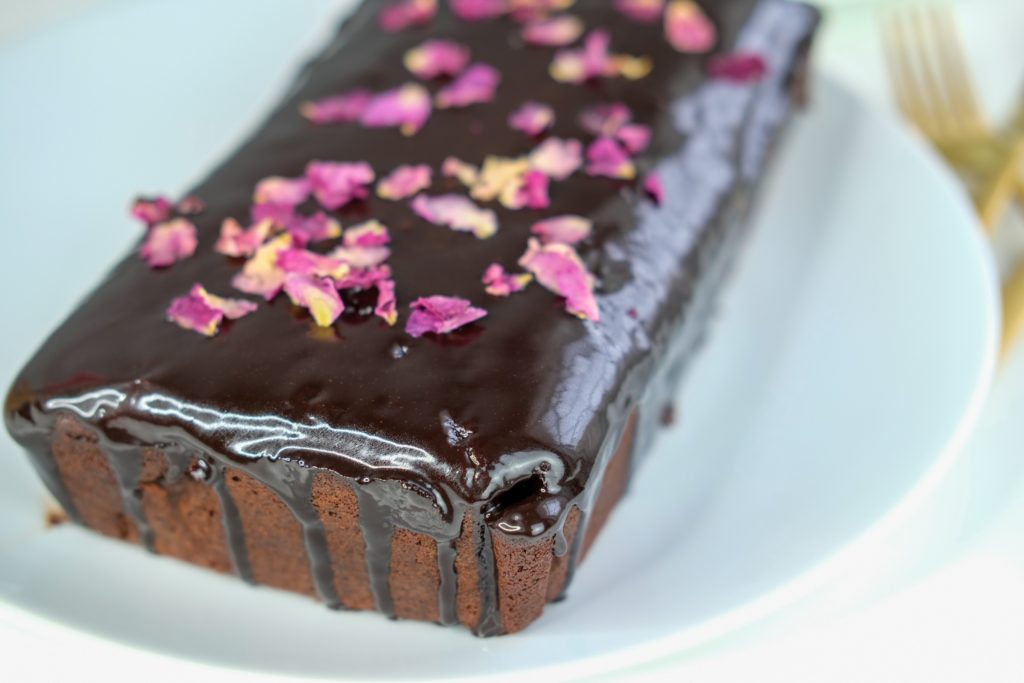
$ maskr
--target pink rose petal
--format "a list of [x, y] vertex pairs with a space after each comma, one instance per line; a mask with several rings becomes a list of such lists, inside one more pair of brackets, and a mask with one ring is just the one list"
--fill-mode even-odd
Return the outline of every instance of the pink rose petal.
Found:
[[594, 105], [586, 108], [580, 113], [579, 120], [580, 125], [589, 133], [598, 136], [613, 137], [624, 126], [632, 121], [633, 115], [629, 107], [620, 101], [614, 103]]
[[377, 184], [377, 195], [383, 199], [402, 200], [412, 196], [430, 187], [432, 180], [432, 169], [427, 165], [422, 164], [418, 165], [406, 165], [398, 167]]
[[432, 105], [430, 94], [423, 86], [415, 83], [408, 83], [398, 88], [377, 94], [363, 112], [359, 120], [362, 125], [371, 128], [398, 128], [403, 135], [410, 136], [419, 131], [431, 117]]
[[378, 247], [387, 245], [392, 241], [387, 227], [378, 221], [371, 220], [362, 224], [351, 227], [345, 231], [342, 241], [344, 246], [349, 248], [362, 247]]
[[494, 97], [502, 76], [494, 67], [484, 64], [473, 64], [451, 83], [440, 90], [436, 97], [436, 105], [441, 109], [466, 107], [473, 104], [491, 102]]
[[293, 237], [296, 245], [303, 246], [313, 243], [337, 238], [342, 234], [341, 225], [337, 220], [323, 212], [319, 211], [311, 216], [296, 214], [287, 222], [286, 229]]
[[517, 208], [544, 209], [550, 207], [549, 188], [550, 181], [548, 176], [540, 170], [530, 169], [523, 177], [522, 184], [517, 193], [513, 205], [507, 208]]
[[468, 187], [473, 185], [478, 181], [480, 170], [478, 167], [463, 161], [455, 157], [450, 156], [443, 161], [441, 171], [443, 176], [447, 178], [456, 178], [464, 185]]
[[566, 299], [566, 309], [581, 318], [596, 321], [600, 320], [599, 308], [593, 292], [595, 283], [593, 277], [588, 271], [572, 246], [560, 243], [543, 244], [531, 237], [528, 249], [519, 262], [522, 267], [532, 273], [542, 286]]
[[260, 295], [270, 302], [280, 291], [285, 279], [285, 271], [278, 266], [278, 259], [280, 254], [290, 249], [293, 245], [293, 239], [290, 234], [285, 233], [276, 237], [259, 248], [253, 256], [246, 261], [242, 271], [235, 276], [232, 281], [232, 286], [240, 291], [250, 294]]
[[253, 202], [259, 204], [272, 204], [295, 207], [305, 202], [310, 195], [312, 187], [309, 180], [305, 177], [295, 178], [289, 178], [274, 176], [263, 179], [257, 185], [254, 193]]
[[529, 156], [530, 167], [540, 171], [554, 180], [563, 181], [580, 168], [583, 162], [583, 147], [580, 141], [572, 139], [549, 138], [533, 150]]
[[131, 208], [131, 215], [136, 219], [149, 226], [164, 222], [170, 219], [174, 210], [174, 204], [167, 198], [163, 196], [158, 196], [153, 198], [138, 198], [133, 204]]
[[653, 23], [657, 21], [661, 18], [665, 4], [665, 0], [615, 0], [615, 6], [618, 11], [629, 19], [637, 22], [646, 23]]
[[638, 154], [646, 150], [650, 143], [652, 135], [651, 127], [641, 124], [628, 124], [619, 129], [615, 136], [622, 144], [630, 154]]
[[661, 205], [664, 200], [664, 187], [660, 176], [657, 172], [652, 172], [647, 177], [644, 183], [644, 189], [657, 205]]
[[345, 277], [335, 282], [336, 286], [339, 290], [358, 289], [368, 289], [376, 286], [381, 282], [385, 280], [391, 279], [392, 275], [391, 269], [386, 265], [380, 265], [364, 268], [358, 268], [354, 269]]
[[494, 235], [497, 230], [497, 218], [494, 212], [480, 207], [462, 195], [449, 194], [437, 196], [418, 195], [411, 203], [411, 208], [422, 218], [436, 225], [445, 226], [453, 230], [463, 232], [471, 232], [480, 239], [485, 239]]
[[359, 120], [374, 99], [374, 92], [364, 89], [358, 89], [343, 94], [327, 97], [316, 101], [304, 102], [300, 107], [300, 113], [311, 122], [318, 125], [354, 123]]
[[329, 327], [334, 323], [344, 310], [344, 305], [332, 280], [328, 278], [320, 278], [306, 274], [292, 273], [287, 275], [284, 282], [284, 290], [294, 305], [305, 308], [309, 311], [317, 325], [321, 327]]
[[321, 278], [330, 278], [334, 280], [344, 279], [351, 271], [350, 265], [341, 260], [299, 248], [291, 248], [280, 252], [277, 256], [277, 267], [287, 274], [301, 274]]
[[499, 198], [504, 206], [511, 208], [522, 208], [517, 205], [519, 193], [523, 186], [525, 173], [530, 169], [528, 160], [524, 158], [511, 158], [492, 155], [485, 158], [484, 163], [470, 192], [472, 198], [479, 201], [492, 201]]
[[282, 204], [265, 203], [267, 204], [254, 204], [251, 208], [251, 218], [253, 223], [258, 223], [266, 220], [270, 220], [276, 228], [285, 228], [296, 219], [296, 212], [294, 206]]
[[487, 311], [472, 306], [470, 302], [464, 299], [444, 296], [432, 296], [415, 300], [411, 304], [412, 313], [406, 325], [406, 332], [417, 339], [428, 333], [446, 334], [481, 319], [487, 315]]
[[665, 32], [669, 43], [679, 52], [691, 54], [702, 54], [708, 52], [714, 47], [717, 40], [717, 33], [716, 28], [698, 4], [692, 0], [670, 0], [665, 12]]
[[179, 214], [187, 216], [200, 214], [206, 211], [207, 205], [202, 199], [194, 195], [188, 195], [179, 201], [176, 208]]
[[610, 138], [599, 138], [587, 149], [587, 166], [586, 170], [589, 175], [606, 177], [614, 179], [630, 180], [636, 177], [636, 169], [626, 150], [616, 141]]
[[485, 21], [497, 18], [505, 14], [508, 10], [507, 0], [448, 0], [452, 10], [457, 17], [467, 21]]
[[274, 227], [273, 221], [266, 219], [255, 224], [248, 229], [244, 228], [234, 218], [228, 218], [223, 221], [219, 238], [214, 247], [216, 252], [231, 257], [251, 257], [261, 245], [266, 241]]
[[531, 228], [531, 233], [538, 235], [544, 244], [559, 243], [573, 245], [589, 237], [592, 232], [592, 221], [583, 217], [575, 215], [566, 215], [546, 219], [536, 223]]
[[601, 29], [592, 31], [585, 37], [583, 49], [566, 49], [558, 51], [549, 69], [550, 74], [556, 81], [575, 84], [580, 84], [599, 77], [624, 77], [631, 80], [642, 78], [650, 72], [652, 65], [650, 59], [610, 53], [611, 34], [607, 31]]
[[488, 294], [499, 297], [507, 297], [512, 294], [523, 290], [534, 277], [529, 273], [515, 274], [507, 273], [501, 264], [492, 263], [485, 272], [482, 281]]
[[185, 329], [192, 330], [209, 337], [216, 335], [224, 318], [233, 320], [241, 318], [257, 310], [258, 305], [247, 300], [222, 298], [211, 294], [200, 284], [195, 284], [188, 295], [174, 299], [167, 310], [167, 319]]
[[381, 9], [378, 15], [378, 24], [383, 30], [391, 32], [400, 31], [410, 27], [426, 23], [433, 19], [437, 11], [437, 0], [399, 0], [388, 5]]
[[306, 175], [313, 193], [322, 206], [329, 210], [335, 210], [355, 200], [366, 198], [369, 194], [369, 185], [375, 180], [375, 174], [371, 166], [365, 162], [330, 162], [314, 161], [307, 164]]
[[753, 83], [761, 80], [768, 73], [768, 66], [761, 54], [746, 52], [739, 52], [713, 57], [708, 65], [708, 72], [713, 78], [738, 83]]
[[377, 302], [374, 310], [374, 314], [386, 321], [388, 325], [394, 326], [397, 321], [397, 302], [395, 294], [395, 284], [393, 280], [389, 279], [383, 279], [376, 283], [378, 294]]
[[189, 221], [182, 218], [178, 218], [158, 224], [150, 229], [140, 249], [140, 256], [151, 268], [166, 268], [181, 260], [191, 257], [195, 252], [198, 244], [196, 227]]
[[509, 12], [513, 20], [520, 22], [530, 22], [543, 19], [553, 13], [568, 9], [575, 4], [575, 0], [508, 0]]
[[555, 112], [550, 106], [535, 102], [526, 102], [509, 116], [508, 123], [511, 128], [525, 133], [531, 136], [538, 136], [552, 126], [555, 121]]
[[582, 35], [584, 28], [583, 22], [577, 17], [569, 15], [564, 15], [534, 22], [523, 26], [521, 33], [523, 40], [527, 43], [532, 45], [552, 47], [563, 47], [572, 44]]
[[440, 77], [453, 77], [462, 72], [468, 64], [470, 59], [470, 51], [466, 46], [452, 41], [444, 40], [429, 40], [405, 53], [403, 62], [406, 68], [420, 79], [428, 80]]

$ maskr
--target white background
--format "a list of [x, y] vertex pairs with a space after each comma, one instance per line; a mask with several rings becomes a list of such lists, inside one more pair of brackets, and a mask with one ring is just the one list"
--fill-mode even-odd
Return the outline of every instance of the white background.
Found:
[[[779, 616], [716, 643], [632, 673], [628, 680], [747, 681], [943, 681], [1024, 682], [1024, 348], [1018, 348], [1004, 365], [977, 431], [951, 473], [920, 511], [876, 545], [860, 565], [850, 567], [832, 586], [811, 596]], [[964, 0], [954, 3], [986, 110], [994, 121], [1006, 116], [1020, 98], [1024, 72], [1024, 3], [1020, 0]], [[817, 54], [819, 64], [882, 106], [891, 106], [877, 31], [878, 14], [895, 3], [846, 0], [820, 3], [832, 7]], [[126, 647], [78, 640], [74, 646], [54, 650], [53, 643], [32, 632], [0, 622], [0, 680], [89, 680], [103, 668], [94, 653], [140, 662], [139, 679], [164, 680], [150, 655], [143, 657]], [[11, 40], [56, 21], [70, 21], [96, 4], [127, 0], [0, 0], [0, 40]], [[45, 667], [32, 671], [5, 671], [3, 651], [11, 647], [35, 652]], [[1024, 241], [1024, 227], [1011, 220], [1000, 240], [1000, 259], [1007, 262]], [[227, 673], [217, 680], [254, 680]], [[624, 680], [617, 672], [606, 680]]]

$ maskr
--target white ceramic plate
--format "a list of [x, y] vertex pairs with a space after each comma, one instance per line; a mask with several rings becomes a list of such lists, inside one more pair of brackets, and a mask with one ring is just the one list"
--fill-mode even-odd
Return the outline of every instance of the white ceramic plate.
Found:
[[[865, 537], [918, 497], [949, 462], [974, 419], [992, 373], [996, 320], [994, 274], [967, 201], [919, 143], [827, 79], [817, 79], [814, 106], [793, 126], [757, 213], [756, 228], [722, 308], [712, 341], [683, 392], [683, 424], [665, 434], [572, 587], [571, 595], [522, 635], [485, 641], [422, 623], [392, 623], [374, 614], [336, 614], [298, 597], [245, 585], [65, 526], [46, 532], [42, 524], [45, 496], [18, 450], [5, 435], [0, 442], [0, 620], [27, 624], [56, 644], [98, 636], [181, 658], [262, 672], [368, 678], [414, 678], [519, 673], [529, 668], [563, 675], [603, 672], [708, 640], [756, 619], [829, 576]], [[117, 5], [0, 49], [0, 220], [5, 252], [0, 274], [0, 378], [6, 385], [33, 348], [133, 238], [135, 228], [124, 215], [125, 201], [138, 191], [181, 191], [232, 146], [286, 82], [303, 48], [316, 43], [338, 2], [237, 1], [154, 0]]]

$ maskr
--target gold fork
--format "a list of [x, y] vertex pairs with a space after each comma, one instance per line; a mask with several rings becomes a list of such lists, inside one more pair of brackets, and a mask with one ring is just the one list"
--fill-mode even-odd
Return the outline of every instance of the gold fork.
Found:
[[[1021, 164], [1024, 159], [1024, 135], [1019, 124], [1005, 134], [997, 135], [991, 131], [980, 112], [962, 52], [958, 33], [949, 9], [932, 7], [893, 14], [882, 23], [883, 40], [895, 97], [902, 111], [931, 142], [963, 180], [973, 200], [988, 234], [992, 235], [1011, 202], [1017, 187]], [[1003, 305], [1004, 324], [1002, 350], [1004, 355], [1024, 325], [1024, 264], [1020, 264], [1004, 286]]]

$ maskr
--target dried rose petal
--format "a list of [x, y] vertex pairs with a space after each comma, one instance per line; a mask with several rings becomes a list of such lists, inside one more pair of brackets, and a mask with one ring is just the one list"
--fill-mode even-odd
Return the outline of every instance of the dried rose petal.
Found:
[[531, 228], [531, 233], [538, 235], [544, 244], [559, 243], [573, 245], [589, 237], [592, 231], [592, 221], [577, 215], [566, 215], [547, 219], [535, 223]]
[[384, 279], [375, 283], [378, 293], [377, 303], [374, 310], [374, 314], [386, 321], [388, 325], [394, 326], [397, 321], [397, 302], [395, 294], [395, 284], [393, 280], [389, 279]]
[[232, 284], [236, 289], [249, 294], [261, 295], [268, 301], [273, 299], [280, 291], [285, 279], [285, 271], [278, 266], [279, 255], [292, 247], [293, 239], [290, 234], [285, 233], [276, 237], [258, 249], [254, 255], [246, 261], [242, 271], [233, 278]]
[[228, 218], [223, 221], [219, 238], [215, 245], [215, 251], [230, 257], [248, 257], [253, 255], [269, 236], [274, 226], [273, 221], [266, 219], [258, 222], [246, 230], [239, 222], [232, 218]]
[[652, 136], [652, 132], [649, 126], [638, 124], [627, 124], [619, 129], [615, 136], [622, 144], [630, 154], [637, 154], [642, 152], [649, 146]]
[[379, 265], [365, 268], [358, 268], [354, 269], [345, 277], [335, 282], [336, 286], [339, 290], [358, 289], [368, 289], [377, 286], [380, 282], [390, 279], [392, 275], [390, 268], [386, 265]]
[[299, 205], [307, 200], [311, 192], [311, 183], [306, 177], [294, 178], [289, 178], [273, 176], [262, 180], [257, 184], [254, 194], [253, 201], [257, 204], [271, 204], [294, 207]]
[[657, 172], [652, 172], [647, 177], [643, 185], [644, 189], [657, 205], [661, 205], [664, 200], [664, 187], [660, 176]]
[[615, 179], [630, 180], [636, 177], [636, 169], [626, 150], [616, 141], [610, 138], [599, 138], [587, 148], [587, 173], [593, 176], [601, 176]]
[[339, 246], [329, 253], [331, 257], [342, 261], [351, 266], [353, 270], [360, 270], [379, 266], [389, 259], [392, 251], [387, 247], [382, 246], [372, 247], [351, 247]]
[[179, 214], [187, 216], [200, 214], [206, 211], [207, 205], [202, 199], [194, 195], [188, 195], [179, 201], [176, 208]]
[[300, 113], [311, 122], [318, 125], [354, 123], [359, 120], [374, 99], [374, 93], [366, 89], [358, 89], [343, 94], [331, 96], [315, 101], [304, 102], [300, 107]]
[[319, 211], [311, 216], [295, 214], [286, 226], [286, 230], [292, 235], [297, 246], [305, 246], [309, 244], [336, 238], [341, 235], [341, 225], [337, 220], [323, 212]]
[[242, 299], [233, 299], [220, 297], [209, 293], [201, 284], [195, 284], [189, 295], [201, 301], [208, 307], [219, 312], [226, 318], [230, 320], [239, 319], [257, 310], [258, 306], [256, 303]]
[[383, 199], [400, 200], [410, 197], [430, 187], [432, 180], [432, 169], [427, 165], [421, 164], [419, 165], [405, 165], [397, 168], [379, 182], [377, 186], [377, 195]]
[[646, 58], [639, 58], [626, 55], [614, 55], [609, 52], [612, 37], [608, 31], [601, 29], [592, 31], [585, 37], [583, 49], [561, 50], [555, 54], [555, 58], [550, 67], [550, 74], [556, 81], [579, 84], [598, 77], [612, 77], [621, 76], [634, 80], [647, 75], [652, 67], [650, 60]]
[[511, 203], [523, 184], [525, 174], [530, 168], [528, 160], [524, 158], [511, 158], [492, 155], [486, 158], [470, 193], [473, 199], [480, 201], [490, 201], [500, 198]]
[[523, 26], [521, 33], [523, 39], [526, 43], [539, 46], [556, 47], [563, 47], [572, 44], [582, 35], [584, 28], [583, 22], [577, 17], [569, 15], [564, 15], [534, 22]]
[[314, 161], [307, 164], [306, 175], [313, 193], [319, 202], [328, 210], [335, 210], [354, 200], [366, 198], [369, 194], [369, 185], [375, 180], [375, 174], [371, 166], [365, 162], [330, 162]]
[[485, 272], [482, 281], [488, 294], [499, 297], [507, 297], [514, 293], [521, 291], [532, 281], [533, 277], [530, 273], [514, 274], [507, 273], [501, 264], [492, 263]]
[[632, 111], [626, 104], [619, 102], [603, 104], [586, 107], [579, 115], [579, 123], [584, 130], [594, 135], [609, 137], [615, 136], [622, 127], [630, 123], [633, 117]]
[[470, 51], [468, 47], [456, 42], [445, 40], [429, 40], [405, 53], [403, 63], [408, 70], [419, 78], [427, 80], [445, 76], [455, 76], [462, 72], [468, 64], [470, 59]]
[[593, 293], [594, 287], [594, 278], [588, 271], [572, 246], [560, 243], [541, 244], [538, 240], [530, 238], [527, 252], [521, 257], [519, 264], [534, 275], [542, 286], [566, 299], [566, 310], [582, 318], [596, 321], [600, 320], [599, 308]]
[[344, 306], [333, 281], [329, 278], [320, 278], [306, 274], [292, 273], [285, 278], [283, 288], [293, 304], [305, 308], [309, 311], [317, 325], [321, 327], [329, 327], [334, 323], [344, 310]]
[[525, 133], [532, 136], [538, 136], [552, 126], [555, 121], [555, 112], [550, 106], [535, 102], [526, 102], [509, 116], [508, 123], [511, 128]]
[[167, 319], [185, 329], [192, 330], [209, 337], [216, 335], [224, 318], [238, 319], [257, 310], [258, 305], [247, 300], [222, 298], [211, 294], [200, 284], [195, 284], [188, 295], [176, 298], [167, 309]]
[[330, 278], [334, 280], [339, 280], [347, 276], [351, 270], [350, 265], [341, 260], [299, 248], [291, 248], [280, 252], [277, 256], [277, 267], [287, 274], [302, 274], [322, 278]]
[[477, 182], [479, 175], [479, 168], [463, 161], [455, 157], [450, 157], [446, 158], [442, 164], [441, 172], [444, 177], [449, 177], [458, 179], [462, 184], [468, 187], [473, 185]]
[[713, 57], [708, 65], [708, 72], [713, 78], [738, 83], [753, 83], [761, 80], [768, 73], [768, 66], [765, 60], [760, 54], [747, 52], [738, 52]]
[[619, 54], [621, 55], [612, 55], [609, 60], [608, 75], [613, 76], [620, 76], [629, 80], [638, 80], [648, 76], [653, 68], [653, 61], [648, 57], [637, 57]]
[[717, 32], [714, 25], [697, 3], [692, 0], [671, 0], [665, 11], [665, 31], [668, 42], [679, 52], [693, 54], [702, 54], [712, 50], [717, 40]]
[[388, 5], [380, 10], [377, 18], [378, 24], [383, 30], [391, 32], [400, 31], [412, 26], [424, 24], [433, 19], [437, 11], [437, 0], [399, 0]]
[[508, 10], [507, 0], [450, 0], [450, 5], [454, 14], [465, 21], [485, 21], [497, 18], [505, 14]]
[[622, 14], [631, 20], [643, 23], [653, 23], [657, 21], [661, 18], [665, 4], [665, 0], [615, 0], [615, 8]]
[[485, 239], [494, 235], [498, 227], [495, 212], [480, 207], [463, 195], [448, 194], [437, 196], [418, 195], [411, 203], [411, 208], [422, 218], [436, 225], [446, 226], [456, 231], [471, 232], [480, 239]]
[[254, 204], [251, 208], [251, 219], [253, 223], [258, 223], [269, 219], [275, 227], [284, 228], [296, 219], [296, 214], [295, 207], [290, 205], [267, 203], [265, 204]]
[[501, 75], [494, 67], [484, 64], [473, 64], [451, 83], [440, 90], [436, 97], [436, 105], [442, 109], [464, 107], [474, 104], [489, 102], [494, 98], [498, 86], [501, 80]]
[[153, 198], [140, 198], [135, 200], [131, 208], [131, 215], [138, 220], [149, 226], [164, 222], [170, 219], [174, 210], [174, 204], [167, 198], [163, 196], [158, 196]]
[[528, 157], [530, 167], [540, 171], [554, 180], [564, 180], [578, 170], [583, 162], [583, 147], [580, 141], [572, 139], [549, 138], [534, 149]]
[[472, 306], [468, 300], [454, 297], [440, 296], [431, 296], [414, 300], [410, 306], [412, 313], [406, 325], [406, 332], [417, 339], [427, 333], [446, 334], [476, 321], [486, 316], [487, 311]]
[[515, 21], [530, 21], [542, 18], [552, 13], [569, 9], [575, 4], [575, 0], [508, 0], [509, 13]]
[[505, 205], [509, 208], [517, 208], [544, 209], [550, 206], [549, 188], [550, 182], [549, 177], [541, 171], [536, 169], [531, 169], [523, 176], [522, 183], [513, 200]]
[[151, 268], [166, 268], [181, 260], [191, 257], [195, 252], [198, 244], [196, 228], [189, 220], [179, 218], [158, 224], [150, 229], [140, 249], [140, 255]]
[[398, 127], [403, 135], [409, 136], [415, 134], [424, 126], [431, 116], [432, 108], [430, 93], [421, 85], [414, 83], [408, 83], [398, 88], [377, 94], [363, 112], [359, 120], [362, 125], [371, 128], [381, 128]]
[[391, 241], [388, 228], [377, 220], [370, 220], [359, 225], [351, 227], [345, 231], [342, 242], [345, 247], [376, 247], [388, 245]]

